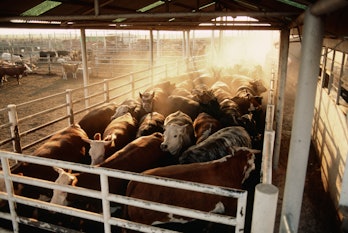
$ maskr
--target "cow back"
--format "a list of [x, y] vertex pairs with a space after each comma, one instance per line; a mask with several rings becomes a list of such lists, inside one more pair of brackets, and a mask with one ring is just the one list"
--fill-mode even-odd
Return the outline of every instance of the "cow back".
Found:
[[33, 152], [33, 155], [36, 156], [66, 161], [70, 162], [81, 163], [88, 163], [85, 156], [86, 148], [90, 145], [83, 140], [88, 138], [88, 137], [85, 131], [78, 125], [72, 125], [60, 131], [55, 134], [50, 138], [42, 145]]
[[92, 110], [83, 117], [78, 123], [81, 127], [83, 129], [84, 129], [90, 139], [93, 139], [94, 135], [97, 133], [103, 134], [104, 131], [111, 121], [111, 116], [113, 116], [115, 112], [116, 106], [117, 105], [113, 103], [109, 103]]
[[[178, 165], [174, 165], [161, 168], [157, 168], [146, 171], [144, 174], [194, 182], [196, 182], [224, 187], [240, 189], [245, 178], [246, 170], [248, 174], [255, 168], [254, 161], [255, 156], [250, 150], [242, 148], [237, 150], [234, 154], [221, 159], [210, 162], [192, 164]], [[146, 200], [198, 210], [219, 213], [223, 213], [227, 215], [236, 216], [236, 199], [207, 194], [185, 190], [143, 183], [135, 181], [131, 181], [128, 186], [126, 195], [130, 197]], [[126, 213], [127, 218], [138, 223], [149, 224], [153, 224], [156, 222], [166, 222], [175, 221], [175, 216], [170, 217], [167, 213], [157, 212], [150, 210], [142, 209], [128, 205]], [[183, 217], [178, 217], [182, 220], [186, 219]], [[221, 207], [219, 210], [217, 207]]]
[[249, 135], [246, 130], [242, 127], [238, 126], [232, 126], [223, 128], [211, 135], [203, 141], [197, 144], [190, 147], [185, 151], [182, 154], [179, 158], [179, 162], [183, 164], [188, 163], [204, 162], [209, 161], [215, 160], [223, 157], [231, 153], [231, 147], [251, 147], [251, 139]]
[[156, 112], [152, 112], [145, 115], [141, 120], [138, 128], [136, 137], [145, 136], [150, 135], [156, 132], [164, 133], [164, 123], [165, 117], [161, 114]]
[[104, 131], [103, 135], [103, 139], [107, 139], [110, 135], [115, 135], [116, 137], [114, 140], [114, 145], [106, 148], [105, 156], [107, 157], [114, 153], [122, 148], [130, 142], [135, 139], [136, 134], [137, 130], [137, 126], [138, 122], [137, 121], [130, 113], [127, 113], [111, 121], [108, 125]]
[[170, 95], [168, 98], [168, 109], [169, 107], [168, 113], [170, 113], [170, 114], [180, 110], [182, 112], [188, 115], [191, 119], [195, 119], [200, 112], [201, 112], [201, 108], [199, 103], [196, 101], [186, 97], [175, 95]]

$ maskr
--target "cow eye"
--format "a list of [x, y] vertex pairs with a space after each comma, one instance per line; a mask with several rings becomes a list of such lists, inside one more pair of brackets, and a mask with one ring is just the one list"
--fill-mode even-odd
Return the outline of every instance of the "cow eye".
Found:
[[174, 138], [178, 137], [176, 136], [178, 135], [174, 135]]

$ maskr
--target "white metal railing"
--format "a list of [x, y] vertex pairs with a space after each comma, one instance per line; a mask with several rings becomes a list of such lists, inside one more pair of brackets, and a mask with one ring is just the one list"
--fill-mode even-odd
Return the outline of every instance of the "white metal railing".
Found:
[[[5, 179], [7, 193], [0, 192], [0, 198], [8, 200], [10, 211], [9, 213], [1, 213], [0, 217], [7, 219], [12, 221], [13, 230], [15, 233], [19, 231], [18, 223], [31, 224], [30, 220], [18, 215], [15, 207], [17, 202], [23, 204], [68, 215], [99, 222], [104, 225], [104, 232], [108, 233], [111, 232], [111, 226], [114, 226], [146, 232], [174, 232], [154, 227], [136, 223], [123, 219], [110, 216], [110, 202], [115, 202], [127, 205], [131, 205], [139, 207], [203, 220], [235, 226], [235, 232], [243, 232], [247, 197], [247, 191], [214, 186], [198, 183], [144, 175], [130, 172], [99, 167], [95, 167], [62, 161], [43, 158], [27, 155], [23, 155], [11, 152], [0, 151], [0, 156], [3, 169], [0, 173], [0, 177]], [[169, 187], [178, 188], [233, 198], [237, 198], [237, 206], [236, 217], [195, 210], [152, 202], [108, 193], [108, 177], [131, 180]], [[61, 186], [57, 185], [53, 182], [11, 174], [8, 160], [15, 160], [49, 166], [57, 166], [68, 169], [100, 175], [101, 191], [69, 186]], [[18, 182], [51, 189], [56, 189], [77, 194], [100, 199], [103, 203], [102, 207], [103, 209], [102, 213], [95, 213], [74, 208], [57, 205], [20, 196], [14, 194], [12, 182]], [[41, 228], [51, 229], [60, 227], [49, 223], [38, 220], [32, 220]]]
[[[58, 130], [77, 121], [77, 118], [87, 111], [104, 103], [113, 102], [120, 102], [128, 97], [135, 97], [137, 92], [150, 86], [155, 83], [186, 72], [183, 65], [185, 61], [176, 61], [169, 64], [159, 66], [155, 66], [150, 69], [143, 70], [108, 79], [79, 88], [66, 90], [66, 91], [16, 105], [9, 104], [7, 108], [0, 109], [0, 114], [4, 115], [8, 114], [9, 122], [1, 123], [0, 128], [1, 139], [0, 146], [3, 150], [11, 150], [10, 144], [12, 141], [12, 151], [19, 153], [32, 147], [42, 142], [51, 136]], [[22, 112], [28, 112], [28, 109], [32, 109], [34, 105], [40, 105], [40, 110], [30, 115], [21, 116]], [[45, 129], [46, 137], [38, 137], [33, 134], [41, 129]], [[59, 104], [52, 106], [51, 99], [60, 100]], [[86, 88], [88, 91], [88, 96], [83, 95]], [[36, 125], [25, 129], [24, 125]], [[2, 133], [10, 128], [10, 134]], [[62, 122], [67, 119], [67, 124]], [[46, 130], [50, 130], [48, 134]]]

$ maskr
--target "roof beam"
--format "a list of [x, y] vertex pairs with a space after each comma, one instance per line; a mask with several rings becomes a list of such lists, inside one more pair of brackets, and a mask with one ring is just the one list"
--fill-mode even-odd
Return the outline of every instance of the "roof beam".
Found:
[[189, 18], [196, 17], [206, 17], [213, 18], [227, 16], [235, 17], [239, 16], [260, 17], [278, 17], [295, 16], [299, 13], [291, 12], [246, 12], [240, 11], [242, 12], [194, 12], [160, 13], [155, 14], [151, 13], [131, 13], [121, 14], [99, 15], [98, 16], [92, 15], [81, 15], [59, 16], [29, 16], [7, 17], [0, 17], [0, 22], [9, 22], [15, 20], [24, 20], [51, 21], [75, 21], [84, 20], [88, 21], [103, 20], [113, 20], [117, 18], [140, 19], [168, 18], [174, 18], [185, 17]]

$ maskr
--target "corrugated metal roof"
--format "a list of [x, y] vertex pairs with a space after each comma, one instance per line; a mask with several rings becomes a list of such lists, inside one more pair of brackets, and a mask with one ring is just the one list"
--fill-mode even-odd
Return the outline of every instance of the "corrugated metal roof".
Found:
[[[61, 0], [57, 1], [33, 0], [29, 1], [15, 0], [2, 0], [0, 3], [0, 27], [39, 28], [62, 28], [67, 29], [71, 28], [100, 29], [143, 29], [166, 30], [213, 29], [236, 29], [277, 30], [288, 27], [311, 5], [317, 2], [316, 0], [220, 0], [216, 1], [208, 0], [127, 0]], [[330, 16], [330, 26], [327, 31], [333, 35], [337, 32], [347, 34], [345, 26], [348, 21], [348, 8], [343, 8], [341, 13], [336, 13]], [[31, 16], [27, 13], [24, 17], [23, 13], [36, 6], [43, 3], [48, 4], [54, 2], [59, 3], [54, 7], [46, 11], [36, 11], [40, 14]], [[238, 22], [234, 21], [236, 16], [249, 16], [257, 20], [256, 22], [249, 19]], [[211, 21], [219, 16], [222, 16], [219, 21]]]

